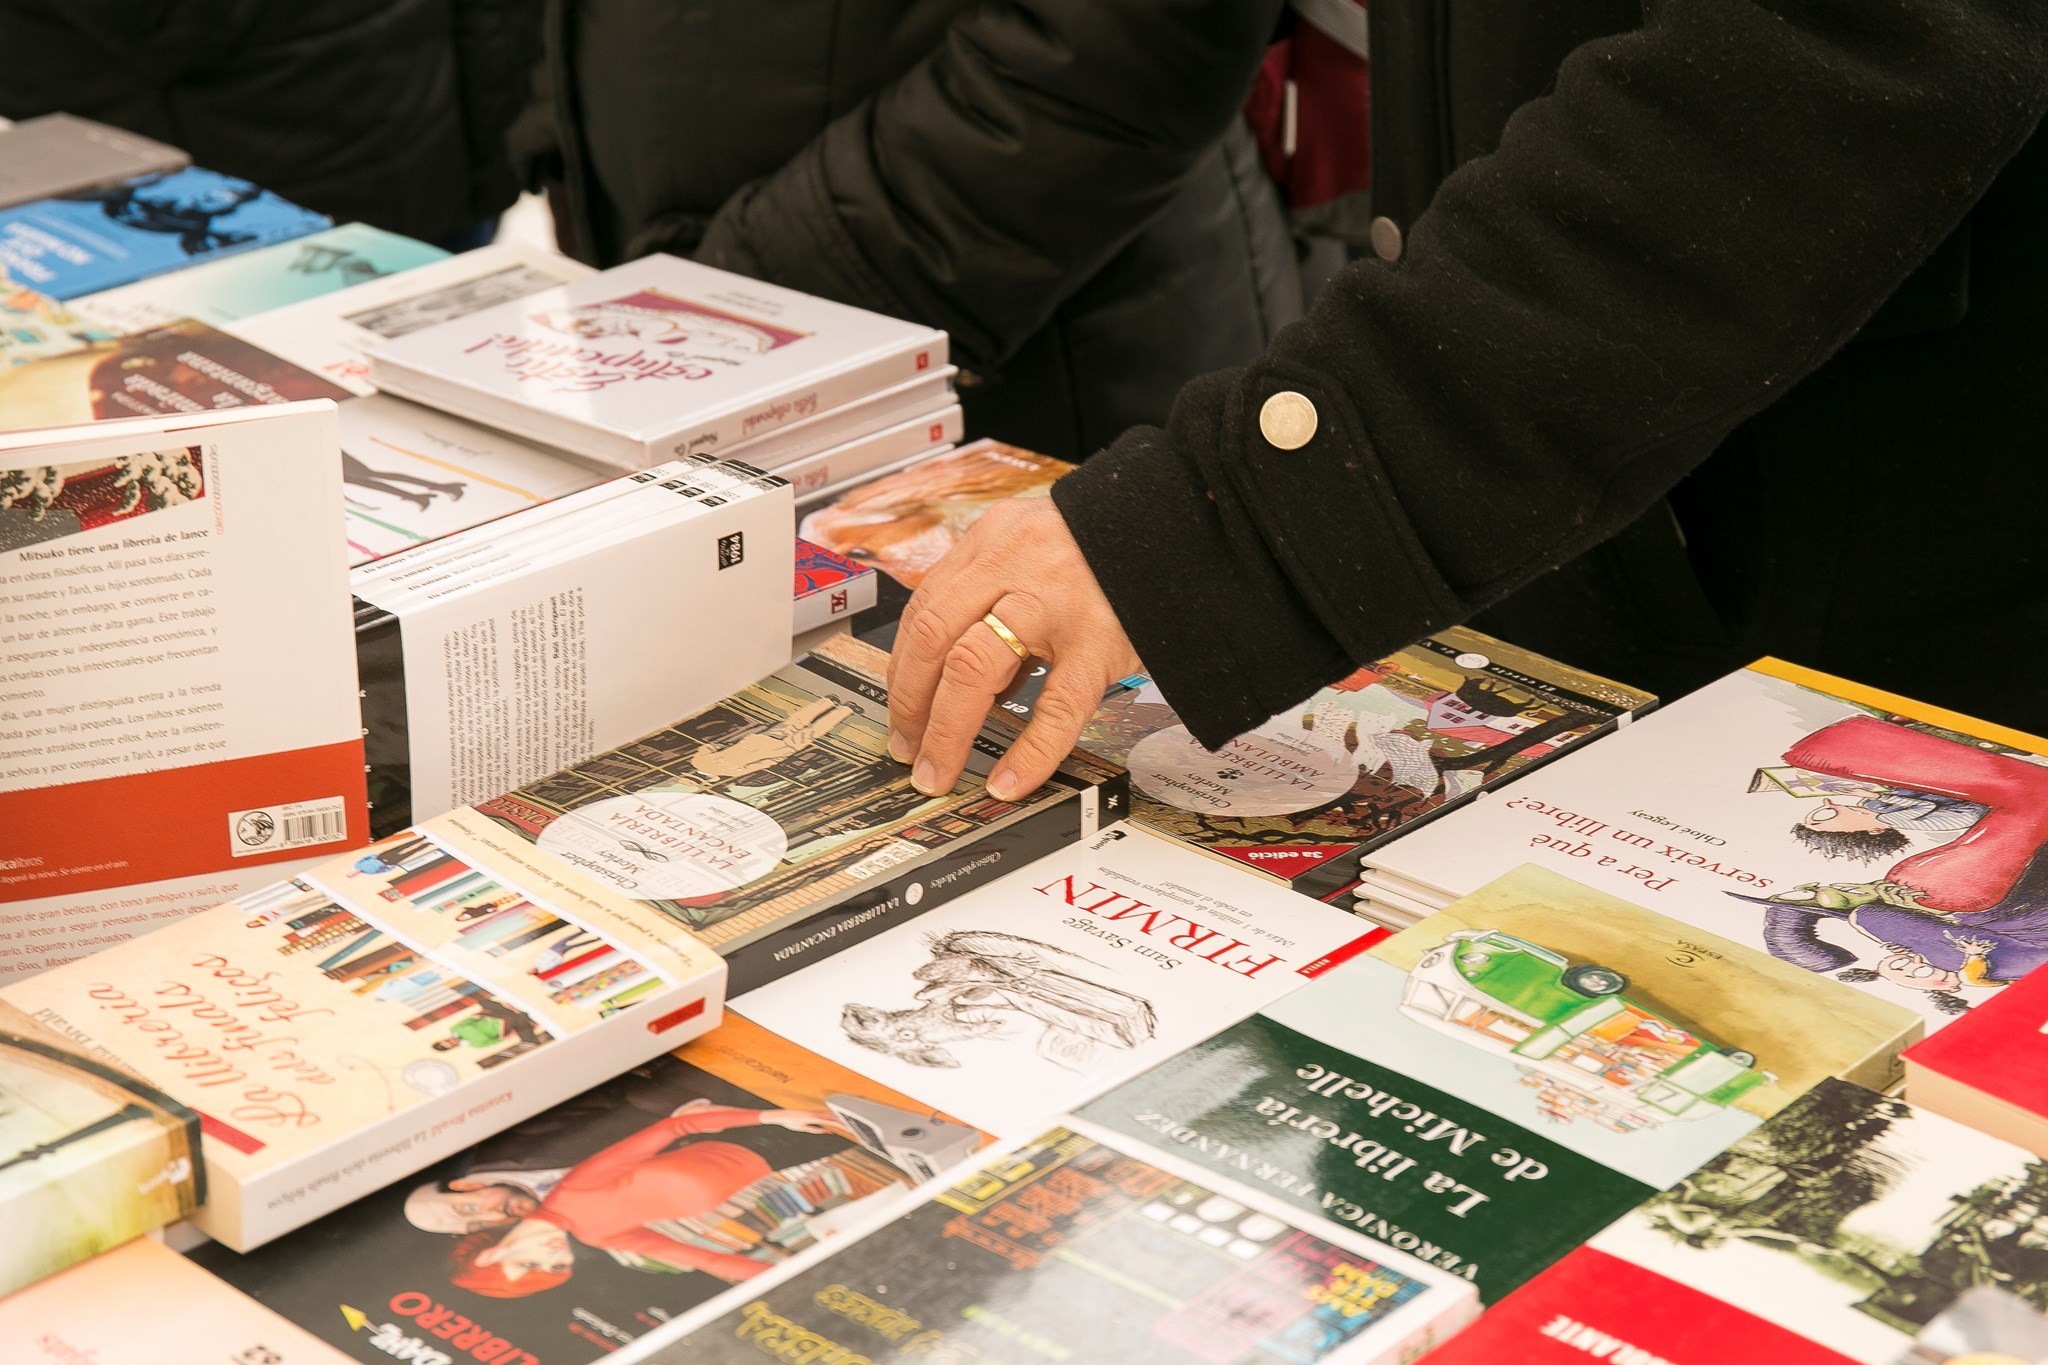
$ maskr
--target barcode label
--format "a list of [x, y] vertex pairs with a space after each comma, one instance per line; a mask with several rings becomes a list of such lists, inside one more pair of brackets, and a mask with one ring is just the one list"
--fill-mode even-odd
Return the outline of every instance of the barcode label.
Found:
[[346, 841], [348, 833], [346, 802], [340, 796], [233, 812], [228, 815], [230, 852], [235, 858]]

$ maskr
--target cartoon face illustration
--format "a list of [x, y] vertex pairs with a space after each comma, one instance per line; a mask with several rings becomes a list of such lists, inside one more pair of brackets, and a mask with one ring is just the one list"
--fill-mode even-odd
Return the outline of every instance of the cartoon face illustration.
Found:
[[1965, 983], [1958, 973], [1935, 966], [1917, 951], [1900, 945], [1890, 944], [1885, 946], [1885, 955], [1876, 961], [1873, 968], [1880, 978], [1905, 988], [1933, 992], [1945, 992], [1957, 990]]

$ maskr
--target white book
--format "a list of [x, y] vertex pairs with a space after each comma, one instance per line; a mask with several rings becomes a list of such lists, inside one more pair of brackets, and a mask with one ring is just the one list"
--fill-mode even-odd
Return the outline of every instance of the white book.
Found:
[[1119, 824], [836, 955], [739, 997], [734, 1008], [776, 1032], [997, 1135], [1020, 1135], [1290, 992], [1361, 948], [1370, 931], [1358, 918], [1128, 825]]
[[319, 401], [0, 435], [0, 981], [72, 960], [196, 911], [367, 839], [360, 715], [345, 568], [332, 548], [342, 520], [335, 404]]
[[342, 404], [340, 417], [348, 564], [360, 565], [588, 487], [610, 477], [612, 472], [561, 451], [546, 449], [389, 395], [370, 395]]
[[883, 469], [942, 452], [960, 440], [963, 424], [963, 410], [956, 404], [881, 431], [776, 467], [774, 472], [790, 481], [799, 502], [867, 477]]
[[751, 438], [720, 452], [728, 458], [739, 459], [763, 468], [781, 469], [796, 461], [836, 449], [875, 433], [907, 424], [915, 418], [937, 413], [957, 404], [953, 386], [958, 370], [951, 365]]
[[277, 308], [227, 325], [228, 331], [360, 395], [374, 393], [367, 351], [371, 346], [596, 273], [565, 256], [526, 245], [504, 243], [490, 245], [336, 294]]
[[371, 381], [380, 388], [628, 469], [678, 456], [724, 449], [946, 366], [945, 333], [657, 254], [584, 280], [398, 338], [373, 349]]
[[[202, 1114], [208, 1199], [191, 1221], [212, 1238], [244, 1252], [479, 1141], [714, 1027], [722, 1012], [724, 961], [655, 909], [598, 888], [468, 808], [422, 824], [126, 944], [4, 987], [0, 999], [122, 1066]], [[598, 964], [598, 974], [563, 982], [563, 961]]]
[[2048, 908], [2040, 894], [2048, 817], [2048, 741], [1774, 660], [1763, 660], [1530, 773], [1494, 794], [1373, 851], [1369, 864], [1394, 877], [1457, 897], [1528, 861], [1807, 969], [1838, 977], [1922, 1015], [1931, 1031], [2048, 959]]

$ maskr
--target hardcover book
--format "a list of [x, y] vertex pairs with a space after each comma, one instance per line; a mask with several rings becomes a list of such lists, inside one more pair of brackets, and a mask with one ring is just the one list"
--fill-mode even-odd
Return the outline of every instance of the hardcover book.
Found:
[[361, 284], [446, 258], [449, 253], [437, 247], [361, 223], [349, 223], [79, 298], [75, 302], [78, 311], [123, 333], [145, 330], [188, 318], [216, 326]]
[[1135, 822], [1315, 895], [1356, 880], [1356, 857], [1480, 791], [1617, 726], [1655, 698], [1459, 627], [1431, 636], [1350, 676], [1212, 752], [1195, 741], [1151, 681], [1111, 694], [1083, 732], [1081, 747], [1131, 770]]
[[458, 1314], [547, 1365], [586, 1365], [735, 1284], [758, 1278], [819, 1241], [884, 1218], [911, 1204], [910, 1189], [975, 1157], [988, 1136], [778, 1037], [734, 1014], [719, 1029], [245, 1256], [211, 1245], [192, 1253], [197, 1263], [364, 1365], [383, 1365], [391, 1339], [431, 1337], [429, 1315]]
[[1531, 866], [1513, 873], [1081, 1110], [1082, 1115], [1225, 1172], [1247, 1172], [1278, 1196], [1475, 1281], [1488, 1302], [1499, 1299], [1653, 1192], [1686, 1176], [1815, 1085], [1837, 1074], [1883, 1081], [1918, 1022], [1911, 1014]]
[[212, 1238], [245, 1251], [651, 1058], [717, 1023], [723, 994], [723, 965], [689, 934], [634, 902], [568, 882], [546, 860], [478, 844], [449, 816], [95, 955], [0, 989], [6, 1003], [181, 1100], [202, 1117], [208, 1198], [192, 1221]]
[[559, 254], [516, 243], [496, 243], [342, 292], [267, 311], [229, 325], [236, 335], [360, 395], [374, 394], [367, 350], [381, 343], [594, 274], [592, 269]]
[[[10, 1365], [164, 1365], [168, 1351], [187, 1352], [185, 1358], [232, 1365], [346, 1365], [348, 1358], [218, 1280], [162, 1244], [142, 1238], [91, 1259], [19, 1293], [0, 1299], [0, 1340], [8, 1343]], [[414, 1340], [411, 1360], [422, 1365], [430, 1358], [419, 1353], [428, 1341], [444, 1351], [431, 1358], [449, 1363], [448, 1338], [422, 1333], [427, 1342]]]
[[380, 388], [631, 470], [683, 455], [716, 451], [944, 367], [948, 354], [945, 334], [658, 253], [576, 282], [398, 338], [373, 348], [371, 381]]
[[234, 408], [318, 399], [345, 399], [347, 391], [249, 344], [194, 320], [180, 322], [49, 354], [31, 363], [0, 369], [0, 408], [11, 428], [56, 427], [124, 417], [198, 415]]
[[2048, 1031], [2048, 973], [2036, 972], [1998, 992], [1957, 1021], [1905, 1052], [1906, 1097], [1921, 1109], [1945, 1116], [2048, 1157]]
[[0, 1294], [9, 1294], [56, 1271], [191, 1214], [204, 1198], [197, 1115], [140, 1080], [85, 1055], [15, 1011], [0, 1004], [0, 1215], [9, 1234], [0, 1249]]
[[147, 175], [104, 188], [83, 190], [0, 210], [0, 267], [17, 281], [60, 300], [69, 300], [230, 254], [305, 235], [330, 226], [330, 220], [288, 202], [249, 182], [196, 167]]
[[1194, 1043], [1223, 1023], [1250, 1014], [1363, 949], [1366, 930], [1356, 917], [1256, 879], [1232, 875], [1163, 839], [1120, 824], [830, 959], [741, 997], [748, 1015], [781, 1034], [1002, 1136], [1014, 1137]]
[[769, 1287], [688, 1336], [673, 1327], [643, 1359], [654, 1365], [708, 1365], [778, 1359], [856, 1362], [1051, 1360], [1117, 1361], [1132, 1365], [1298, 1365], [1324, 1361], [1401, 1365], [1459, 1329], [1474, 1313], [1469, 1287], [1393, 1251], [1337, 1231], [1311, 1233], [1256, 1193], [1136, 1150], [1078, 1123], [1045, 1131], [878, 1230]]
[[341, 505], [332, 404], [312, 403], [0, 435], [0, 972], [0, 981], [86, 955], [265, 883], [368, 840], [361, 716], [353, 674], [346, 575], [332, 546]]
[[675, 724], [459, 814], [469, 835], [513, 849], [528, 844], [595, 888], [634, 898], [729, 958], [733, 995], [868, 938], [1121, 817], [1128, 792], [1121, 772], [1081, 755], [1069, 757], [1044, 787], [1015, 801], [997, 801], [985, 791], [987, 773], [1013, 734], [993, 727], [978, 739], [968, 769], [948, 795], [924, 797], [886, 751], [886, 655], [844, 636], [767, 678]]
[[1469, 806], [1372, 852], [1369, 863], [1448, 899], [1520, 863], [1531, 860], [1811, 971], [1918, 1010], [1932, 1030], [2048, 960], [2048, 757], [2048, 741], [1767, 659], [1718, 682]]
[[1616, 1357], [1621, 1345], [1677, 1365], [1729, 1361], [1798, 1365], [1887, 1365], [1928, 1359], [1914, 1340], [1980, 1286], [2006, 1290], [2037, 1312], [2048, 1305], [2048, 1168], [2017, 1147], [1852, 1085], [1828, 1080], [1697, 1172], [1650, 1199], [1499, 1305], [1431, 1361], [1431, 1365], [1487, 1365], [1509, 1360], [1536, 1365], [1576, 1365], [1601, 1346]]

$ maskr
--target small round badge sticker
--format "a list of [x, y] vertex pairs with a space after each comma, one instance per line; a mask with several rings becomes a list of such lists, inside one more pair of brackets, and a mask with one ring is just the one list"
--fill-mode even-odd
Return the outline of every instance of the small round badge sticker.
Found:
[[268, 811], [258, 810], [244, 813], [237, 822], [235, 829], [236, 837], [246, 846], [259, 847], [271, 841], [276, 833], [275, 820]]

